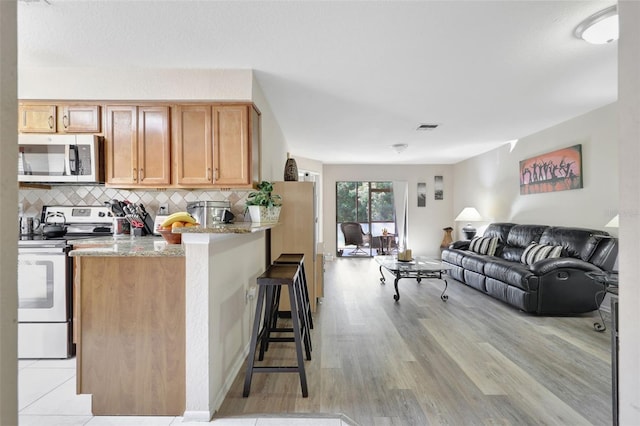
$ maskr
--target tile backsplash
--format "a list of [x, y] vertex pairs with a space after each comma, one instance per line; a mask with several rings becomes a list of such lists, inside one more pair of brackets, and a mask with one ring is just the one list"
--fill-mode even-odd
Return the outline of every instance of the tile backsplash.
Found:
[[114, 199], [121, 200], [127, 200], [133, 203], [142, 203], [149, 212], [153, 215], [157, 214], [160, 204], [167, 203], [169, 207], [169, 213], [181, 211], [186, 211], [187, 202], [198, 201], [229, 201], [236, 222], [244, 221], [245, 205], [246, 197], [250, 190], [219, 191], [215, 190], [175, 190], [171, 189], [163, 190], [129, 190], [110, 188], [103, 186], [54, 186], [48, 189], [23, 188], [19, 190], [19, 214], [25, 216], [40, 216], [43, 205], [68, 205], [80, 206], [103, 205], [107, 201]]

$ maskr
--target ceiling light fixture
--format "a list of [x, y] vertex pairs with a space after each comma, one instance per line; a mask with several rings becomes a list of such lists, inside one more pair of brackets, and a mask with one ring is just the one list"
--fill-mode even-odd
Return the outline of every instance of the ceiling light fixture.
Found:
[[399, 154], [406, 150], [408, 148], [408, 144], [395, 144], [390, 146], [392, 147], [390, 148], [394, 149], [395, 152]]
[[613, 5], [592, 15], [580, 23], [576, 28], [574, 32], [575, 36], [592, 44], [605, 44], [617, 40], [619, 36], [618, 19], [617, 6]]

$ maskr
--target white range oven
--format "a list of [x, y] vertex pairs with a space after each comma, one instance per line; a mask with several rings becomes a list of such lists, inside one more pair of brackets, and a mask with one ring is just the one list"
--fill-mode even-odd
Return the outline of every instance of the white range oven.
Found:
[[19, 244], [18, 256], [18, 358], [67, 358], [73, 354], [71, 338], [72, 334], [70, 288], [72, 268], [71, 259], [68, 255], [69, 247], [65, 241], [47, 240], [31, 244]]
[[72, 282], [73, 278], [73, 258], [68, 255], [74, 239], [112, 235], [113, 216], [107, 206], [44, 206], [42, 212], [43, 224], [45, 217], [51, 213], [59, 213], [66, 218], [64, 224], [66, 235], [56, 238], [46, 238], [41, 232], [27, 235], [21, 235], [18, 245], [18, 359], [67, 358], [74, 355], [72, 322], [73, 308]]

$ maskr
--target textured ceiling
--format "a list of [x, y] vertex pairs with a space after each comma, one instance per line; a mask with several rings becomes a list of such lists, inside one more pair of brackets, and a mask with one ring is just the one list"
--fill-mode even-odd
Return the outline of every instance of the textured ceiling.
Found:
[[[49, 2], [19, 2], [19, 67], [129, 67], [253, 69], [293, 155], [319, 160], [327, 163], [452, 164], [615, 101], [617, 97], [617, 42], [596, 47], [573, 37], [573, 30], [585, 17], [614, 3], [610, 1], [263, 1], [95, 1], [49, 0]], [[437, 131], [415, 131], [419, 123], [439, 123]], [[410, 146], [399, 155], [390, 146], [401, 142]]]

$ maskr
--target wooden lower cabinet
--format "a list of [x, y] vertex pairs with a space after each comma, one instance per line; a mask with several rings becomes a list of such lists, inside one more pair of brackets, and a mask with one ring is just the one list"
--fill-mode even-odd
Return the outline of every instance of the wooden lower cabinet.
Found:
[[111, 257], [83, 256], [77, 258], [75, 300], [77, 311], [77, 393], [92, 394], [92, 411], [94, 415], [166, 415], [174, 416], [183, 415], [185, 407], [185, 257]]

